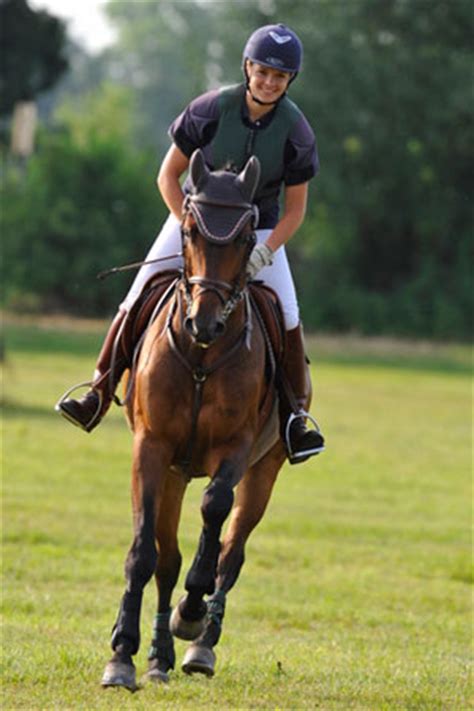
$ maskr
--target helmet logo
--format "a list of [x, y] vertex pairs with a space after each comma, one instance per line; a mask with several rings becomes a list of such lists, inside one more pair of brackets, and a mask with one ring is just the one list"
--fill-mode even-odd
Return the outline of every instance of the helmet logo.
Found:
[[281, 45], [286, 43], [292, 40], [292, 36], [290, 35], [280, 35], [273, 31], [270, 31], [269, 34], [276, 43]]
[[273, 57], [269, 56], [271, 57], [266, 57], [265, 61], [270, 65], [279, 66], [283, 66], [284, 62], [281, 59]]

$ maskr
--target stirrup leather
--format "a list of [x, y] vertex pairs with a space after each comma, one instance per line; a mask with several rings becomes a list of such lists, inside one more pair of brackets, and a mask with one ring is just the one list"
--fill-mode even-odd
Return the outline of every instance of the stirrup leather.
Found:
[[291, 426], [295, 420], [302, 419], [306, 421], [309, 420], [314, 427], [314, 429], [318, 434], [322, 434], [320, 428], [315, 418], [304, 410], [300, 410], [298, 413], [292, 412], [288, 418], [285, 430], [285, 443], [290, 463], [295, 463], [302, 459], [321, 452], [325, 449], [324, 445], [303, 451], [304, 452], [294, 452], [291, 446], [290, 435]]
[[[86, 381], [77, 384], [68, 389], [60, 398], [55, 405], [55, 411], [59, 412], [65, 419], [87, 432], [93, 427], [100, 417], [100, 412], [101, 414], [104, 399], [102, 391], [99, 389], [95, 389], [93, 381]], [[99, 403], [97, 409], [88, 422], [84, 425], [69, 415], [61, 406], [70, 396], [74, 391], [86, 387], [95, 390], [99, 397]]]

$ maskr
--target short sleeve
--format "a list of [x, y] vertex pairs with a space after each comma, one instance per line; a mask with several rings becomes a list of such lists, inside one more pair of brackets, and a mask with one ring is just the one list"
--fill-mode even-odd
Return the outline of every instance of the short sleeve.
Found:
[[201, 148], [211, 141], [217, 127], [219, 112], [218, 100], [219, 90], [212, 90], [194, 99], [178, 117], [173, 122], [170, 127], [168, 132], [172, 140], [187, 157], [190, 157], [196, 148]]
[[319, 171], [319, 159], [314, 132], [305, 117], [301, 113], [300, 117], [293, 127], [288, 138], [285, 148], [285, 164], [284, 183], [287, 185], [297, 185], [308, 181], [316, 175]]

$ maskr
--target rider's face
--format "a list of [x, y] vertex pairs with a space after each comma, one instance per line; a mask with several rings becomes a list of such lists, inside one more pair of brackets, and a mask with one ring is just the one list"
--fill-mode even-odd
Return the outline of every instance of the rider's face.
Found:
[[266, 103], [275, 102], [280, 98], [287, 89], [291, 77], [291, 73], [262, 65], [247, 60], [246, 66], [249, 79], [249, 87], [252, 95], [261, 101]]

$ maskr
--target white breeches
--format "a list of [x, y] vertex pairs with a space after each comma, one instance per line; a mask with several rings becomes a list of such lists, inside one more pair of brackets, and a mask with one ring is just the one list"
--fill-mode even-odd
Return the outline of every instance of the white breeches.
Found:
[[[294, 284], [284, 246], [275, 251], [273, 265], [263, 268], [256, 276], [273, 289], [278, 295], [282, 305], [286, 329], [290, 330], [299, 325], [299, 311]], [[147, 255], [146, 260], [151, 260], [177, 253], [181, 251], [181, 241], [180, 224], [174, 215], [170, 214]], [[145, 283], [155, 274], [167, 269], [177, 269], [182, 268], [182, 257], [171, 259], [141, 267], [128, 293], [120, 307], [128, 311], [133, 305], [140, 294]], [[257, 243], [265, 241], [271, 233], [271, 229], [256, 230]]]

